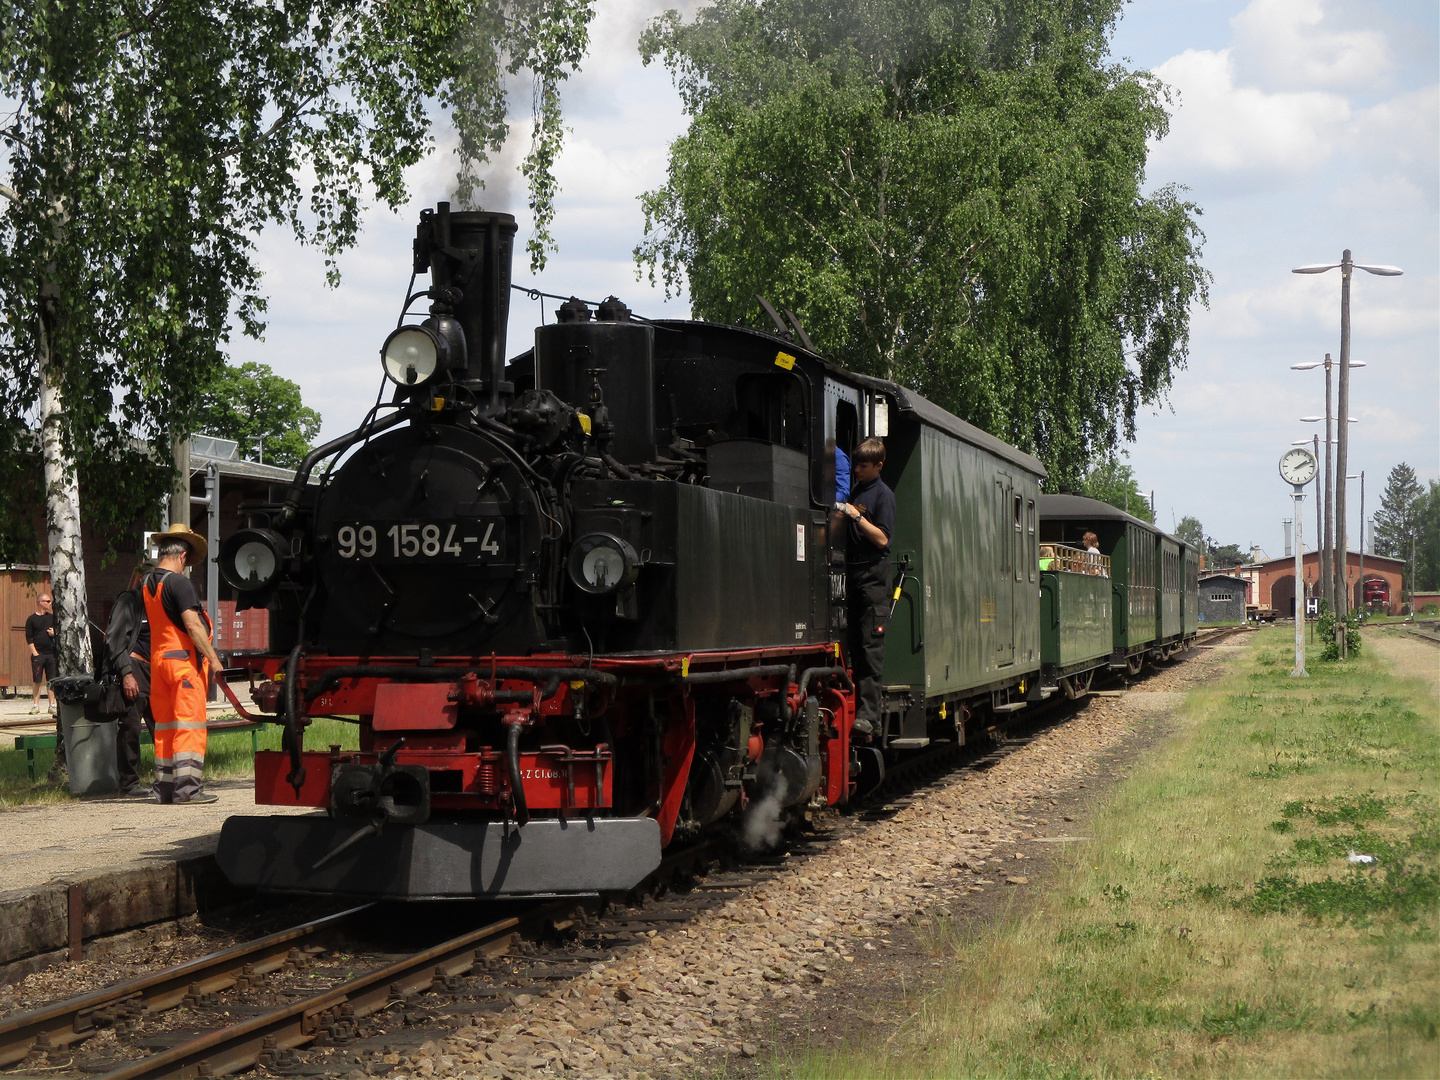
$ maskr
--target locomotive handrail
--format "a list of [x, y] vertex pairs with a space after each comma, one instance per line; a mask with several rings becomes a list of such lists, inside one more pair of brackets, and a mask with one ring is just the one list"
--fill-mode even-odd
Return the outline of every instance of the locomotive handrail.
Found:
[[814, 667], [806, 669], [802, 672], [798, 684], [801, 696], [805, 696], [809, 682], [814, 678], [821, 676], [837, 676], [843, 679], [847, 690], [854, 692], [854, 685], [848, 672], [843, 667], [831, 666], [829, 667]]
[[[542, 697], [548, 698], [556, 692], [561, 681], [580, 681], [613, 687], [618, 685], [619, 679], [611, 673], [591, 668], [558, 667], [476, 666], [428, 666], [355, 664], [331, 667], [305, 689], [304, 694], [307, 704], [346, 678], [387, 678], [399, 681], [426, 682], [459, 681], [465, 674], [474, 674], [488, 679], [492, 675], [497, 679], [529, 679], [546, 683]], [[495, 700], [502, 702], [513, 700], [507, 695], [516, 695], [513, 701], [529, 701], [534, 695], [524, 691], [496, 691]]]
[[720, 683], [732, 681], [743, 678], [766, 677], [790, 674], [794, 669], [793, 665], [781, 664], [765, 665], [696, 672], [683, 676], [680, 681], [689, 685]]
[[741, 678], [770, 677], [781, 675], [786, 676], [786, 686], [780, 695], [780, 706], [781, 718], [786, 728], [789, 728], [792, 717], [789, 700], [788, 685], [795, 680], [796, 666], [792, 664], [773, 664], [741, 668], [735, 668], [693, 673], [682, 676], [681, 682], [690, 685], [731, 682]]

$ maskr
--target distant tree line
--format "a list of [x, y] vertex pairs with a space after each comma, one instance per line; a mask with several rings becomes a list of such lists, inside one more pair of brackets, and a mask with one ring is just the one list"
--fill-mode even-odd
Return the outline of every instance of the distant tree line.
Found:
[[1440, 589], [1440, 482], [1430, 480], [1428, 489], [1420, 484], [1412, 467], [1402, 461], [1390, 471], [1374, 521], [1375, 552], [1380, 555], [1402, 560], [1407, 564], [1404, 576], [1406, 593]]

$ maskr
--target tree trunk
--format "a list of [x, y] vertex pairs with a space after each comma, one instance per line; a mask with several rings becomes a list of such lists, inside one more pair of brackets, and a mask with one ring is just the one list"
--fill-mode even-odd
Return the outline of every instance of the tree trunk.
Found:
[[93, 666], [83, 554], [80, 503], [76, 465], [66, 453], [62, 433], [64, 402], [47, 326], [41, 318], [39, 330], [39, 366], [41, 378], [40, 418], [51, 585], [56, 626], [56, 658], [60, 676], [92, 672]]

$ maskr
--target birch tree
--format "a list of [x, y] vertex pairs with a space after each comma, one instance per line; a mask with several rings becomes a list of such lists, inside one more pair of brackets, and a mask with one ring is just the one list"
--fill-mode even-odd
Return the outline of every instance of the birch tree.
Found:
[[[124, 527], [170, 487], [165, 464], [148, 453], [191, 431], [199, 397], [222, 364], [231, 332], [261, 335], [266, 304], [255, 259], [255, 236], [266, 226], [281, 225], [325, 253], [330, 284], [339, 282], [335, 256], [355, 242], [365, 199], [398, 207], [407, 197], [402, 173], [433, 147], [433, 112], [446, 113], [458, 134], [457, 197], [463, 206], [480, 194], [480, 166], [507, 137], [507, 79], [529, 73], [534, 85], [531, 150], [523, 164], [537, 227], [528, 245], [533, 267], [545, 261], [555, 190], [552, 167], [562, 136], [558, 85], [584, 56], [593, 0], [234, 0], [0, 0], [0, 448], [0, 490], [20, 490], [37, 445], [42, 456], [60, 671], [70, 674], [90, 668], [80, 520], [102, 531]], [[18, 506], [0, 505], [0, 543], [24, 538]]]
[[797, 313], [820, 349], [855, 369], [908, 383], [963, 418], [1042, 457], [1056, 486], [1079, 483], [1089, 462], [1105, 459], [1133, 434], [1137, 409], [1159, 402], [1186, 359], [1190, 305], [1205, 299], [1208, 277], [1200, 264], [1199, 209], [1173, 188], [1144, 191], [1147, 143], [1166, 132], [1165, 90], [1152, 76], [1115, 66], [1105, 53], [1121, 0], [716, 0], [687, 22], [673, 11], [652, 23], [640, 44], [645, 59], [668, 64], [691, 120], [687, 132], [671, 146], [667, 182], [643, 198], [647, 232], [635, 253], [641, 267], [673, 291], [687, 290], [697, 317], [767, 327], [755, 293]]

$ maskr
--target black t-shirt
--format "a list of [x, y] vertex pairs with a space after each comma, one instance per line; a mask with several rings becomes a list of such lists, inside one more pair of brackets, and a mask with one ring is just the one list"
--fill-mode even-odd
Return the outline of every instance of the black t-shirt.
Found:
[[28, 617], [25, 624], [25, 636], [27, 644], [33, 645], [39, 653], [46, 654], [55, 651], [54, 632], [55, 619], [53, 613], [35, 613]]
[[183, 613], [188, 610], [203, 611], [193, 584], [184, 574], [166, 570], [156, 570], [147, 576], [144, 587], [146, 593], [151, 597], [155, 595], [157, 584], [163, 581], [162, 606], [165, 613], [178, 628], [184, 629]]
[[[862, 516], [882, 531], [888, 539], [892, 539], [895, 521], [896, 507], [894, 493], [880, 478], [876, 478], [851, 490], [848, 502], [862, 512]], [[848, 520], [848, 559], [852, 565], [869, 565], [888, 557], [890, 547], [879, 549], [861, 533], [858, 520]]]

